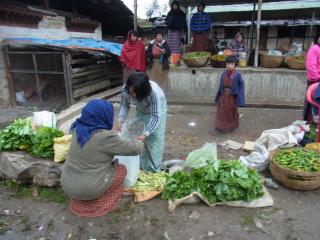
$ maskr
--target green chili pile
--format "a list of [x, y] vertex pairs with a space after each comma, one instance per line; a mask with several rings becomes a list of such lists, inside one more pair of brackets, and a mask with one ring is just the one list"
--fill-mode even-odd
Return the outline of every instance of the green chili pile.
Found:
[[210, 55], [210, 53], [206, 52], [189, 52], [191, 53], [186, 53], [184, 56], [184, 58], [189, 59], [203, 57], [209, 57]]
[[310, 173], [311, 172], [320, 172], [320, 153], [316, 151], [306, 149], [302, 148], [296, 148], [294, 149], [282, 150], [277, 153], [274, 158], [274, 160], [278, 165], [286, 167], [295, 171], [302, 172]]

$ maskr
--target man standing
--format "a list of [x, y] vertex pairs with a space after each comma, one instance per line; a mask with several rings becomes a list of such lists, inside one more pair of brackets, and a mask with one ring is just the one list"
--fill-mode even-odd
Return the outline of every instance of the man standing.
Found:
[[208, 51], [208, 47], [209, 33], [211, 26], [211, 20], [209, 14], [204, 12], [205, 6], [205, 4], [206, 3], [202, 2], [198, 4], [197, 9], [198, 12], [193, 15], [191, 19], [190, 26], [192, 33], [193, 31], [192, 51]]

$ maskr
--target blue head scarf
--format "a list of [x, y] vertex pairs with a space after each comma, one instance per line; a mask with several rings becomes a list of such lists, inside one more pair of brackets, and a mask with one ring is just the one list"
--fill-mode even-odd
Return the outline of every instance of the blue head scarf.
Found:
[[76, 130], [77, 138], [78, 142], [82, 148], [91, 137], [97, 132], [104, 129], [111, 130], [113, 126], [114, 112], [113, 105], [109, 102], [101, 99], [97, 99], [89, 102], [87, 104], [82, 110], [80, 118], [79, 118], [73, 123], [71, 127], [71, 131]]

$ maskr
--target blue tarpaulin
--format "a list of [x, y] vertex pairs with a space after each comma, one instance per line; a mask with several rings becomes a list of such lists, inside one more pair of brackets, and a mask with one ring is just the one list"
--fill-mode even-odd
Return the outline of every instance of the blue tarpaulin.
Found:
[[8, 38], [3, 41], [6, 43], [16, 43], [32, 45], [33, 44], [51, 46], [66, 48], [81, 49], [89, 50], [94, 51], [106, 51], [116, 55], [120, 56], [123, 45], [123, 44], [116, 43], [105, 41], [101, 41], [93, 39], [85, 38], [75, 38], [60, 40], [53, 40], [38, 38]]

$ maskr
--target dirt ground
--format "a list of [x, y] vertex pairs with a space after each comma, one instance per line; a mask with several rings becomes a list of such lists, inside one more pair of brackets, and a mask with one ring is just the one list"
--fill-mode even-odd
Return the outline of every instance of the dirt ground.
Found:
[[[290, 190], [280, 186], [278, 190], [269, 190], [274, 199], [274, 207], [251, 209], [227, 207], [208, 207], [201, 203], [194, 205], [181, 205], [172, 213], [167, 212], [167, 203], [159, 198], [140, 204], [134, 204], [131, 196], [124, 197], [119, 208], [103, 217], [95, 218], [80, 218], [69, 213], [67, 204], [59, 204], [29, 199], [21, 199], [13, 197], [11, 192], [0, 188], [0, 239], [79, 239], [83, 240], [96, 239], [152, 239], [179, 240], [216, 239], [220, 240], [239, 239], [246, 239], [251, 240], [260, 239], [291, 240], [298, 239], [305, 240], [320, 239], [319, 229], [320, 211], [320, 191], [300, 192]], [[184, 157], [191, 151], [199, 147], [206, 142], [220, 142], [230, 139], [241, 142], [258, 138], [263, 130], [283, 127], [300, 118], [302, 110], [266, 109], [240, 109], [241, 117], [241, 128], [232, 134], [213, 136], [211, 132], [215, 108], [194, 106], [175, 106], [169, 108], [167, 126], [165, 160], [174, 159]], [[234, 159], [245, 153], [241, 151], [233, 151], [218, 147], [219, 158], [226, 159]], [[187, 125], [192, 122], [196, 123], [194, 127]]]

